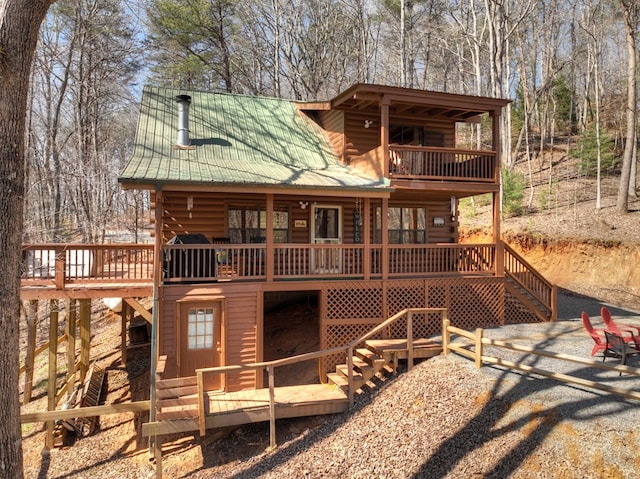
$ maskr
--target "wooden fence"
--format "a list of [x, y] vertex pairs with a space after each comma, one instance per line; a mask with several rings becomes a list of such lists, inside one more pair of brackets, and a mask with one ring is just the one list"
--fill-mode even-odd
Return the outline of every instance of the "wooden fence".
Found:
[[[504, 341], [484, 337], [482, 327], [471, 332], [452, 326], [446, 318], [443, 322], [443, 354], [454, 352], [474, 360], [476, 367], [480, 368], [483, 364], [493, 364], [542, 376], [565, 382], [619, 395], [631, 399], [640, 400], [640, 393], [632, 390], [620, 388], [603, 383], [534, 367], [521, 363], [509, 361], [498, 357], [486, 356], [484, 352], [484, 346], [489, 346], [527, 353], [532, 355], [580, 364], [603, 370], [629, 374], [638, 377], [640, 376], [640, 368], [623, 365], [611, 366], [595, 360], [537, 349]], [[451, 335], [456, 335], [469, 341], [451, 342]]]

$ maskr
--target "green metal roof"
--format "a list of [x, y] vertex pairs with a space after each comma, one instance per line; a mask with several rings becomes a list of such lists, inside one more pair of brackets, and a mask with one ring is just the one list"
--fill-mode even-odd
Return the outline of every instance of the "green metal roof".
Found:
[[[331, 147], [323, 131], [289, 100], [220, 93], [211, 93], [150, 87], [145, 87], [142, 97], [134, 153], [119, 177], [119, 181], [126, 184], [187, 184], [303, 187], [312, 188], [336, 188], [362, 190], [370, 189], [383, 190], [389, 187], [388, 180], [368, 177], [341, 163]], [[178, 110], [177, 95], [191, 95], [189, 111], [189, 138], [193, 149], [176, 148], [178, 125]]]

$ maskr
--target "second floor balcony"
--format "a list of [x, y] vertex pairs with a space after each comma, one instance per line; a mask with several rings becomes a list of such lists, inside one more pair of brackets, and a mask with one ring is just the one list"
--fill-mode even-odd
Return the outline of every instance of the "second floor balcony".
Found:
[[453, 148], [429, 147], [402, 145], [390, 145], [389, 150], [389, 177], [393, 179], [410, 179], [440, 181], [461, 181], [491, 183], [497, 182], [497, 175], [496, 152], [483, 150], [465, 150]]

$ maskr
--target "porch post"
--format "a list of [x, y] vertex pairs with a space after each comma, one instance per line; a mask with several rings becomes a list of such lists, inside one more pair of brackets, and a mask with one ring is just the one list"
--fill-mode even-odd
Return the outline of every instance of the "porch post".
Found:
[[500, 238], [500, 226], [501, 204], [502, 190], [501, 173], [502, 161], [500, 136], [500, 112], [495, 110], [492, 114], [492, 137], [493, 147], [496, 153], [496, 164], [494, 170], [494, 179], [496, 183], [500, 185], [500, 193], [497, 198], [494, 192], [493, 212], [494, 214], [493, 225], [493, 241], [497, 243]]
[[501, 225], [500, 227], [502, 204], [502, 188], [501, 175], [502, 159], [501, 152], [500, 111], [496, 110], [491, 113], [492, 119], [492, 135], [493, 147], [496, 153], [495, 180], [500, 186], [499, 192], [493, 192], [493, 241], [496, 246], [496, 275], [500, 277], [504, 276], [504, 252], [501, 246]]
[[31, 401], [33, 384], [34, 365], [36, 344], [38, 313], [38, 308], [39, 304], [38, 300], [32, 300], [28, 302], [28, 306], [25, 310], [25, 314], [27, 326], [27, 349], [25, 363], [24, 390], [23, 397], [23, 404], [27, 404]]
[[[160, 290], [159, 286], [162, 279], [163, 253], [162, 247], [163, 241], [163, 202], [164, 200], [161, 188], [157, 186], [155, 192], [155, 206], [154, 204], [155, 228], [154, 259], [153, 278], [153, 302], [151, 328], [150, 361], [150, 388], [149, 397], [150, 401], [149, 422], [154, 422], [156, 419], [156, 382], [157, 378], [159, 330], [158, 325], [159, 320], [160, 298]], [[162, 473], [162, 467], [161, 436], [149, 436], [149, 455], [156, 458], [156, 469], [157, 477], [161, 477]]]
[[[57, 300], [50, 300], [50, 319], [49, 330], [48, 379], [47, 383], [48, 411], [54, 411], [56, 406], [56, 383], [57, 363], [58, 321], [59, 313]], [[47, 431], [45, 443], [45, 447], [49, 450], [53, 448], [54, 444], [54, 421], [46, 421]]]
[[389, 111], [390, 101], [388, 97], [383, 97], [381, 101], [381, 118], [380, 133], [381, 137], [380, 142], [383, 153], [383, 166], [382, 177], [389, 177]]
[[77, 319], [77, 299], [69, 299], [68, 311], [66, 327], [67, 341], [66, 355], [67, 365], [67, 380], [72, 388], [75, 384], [75, 379], [76, 371], [75, 367], [76, 357], [76, 341]]
[[364, 216], [363, 221], [363, 229], [362, 238], [364, 238], [363, 264], [364, 280], [371, 280], [371, 239], [370, 241], [371, 233], [371, 205], [370, 198], [365, 197], [363, 201]]
[[266, 278], [267, 282], [273, 282], [274, 274], [274, 267], [273, 228], [274, 206], [274, 196], [271, 192], [266, 195], [266, 249], [265, 256]]
[[388, 247], [389, 249], [388, 234], [388, 198], [382, 198], [381, 221], [381, 239], [382, 243], [381, 258], [381, 265], [382, 279], [387, 281], [389, 274], [389, 254]]
[[80, 303], [80, 380], [83, 384], [88, 374], [90, 356], [90, 345], [91, 309], [91, 299], [82, 299]]

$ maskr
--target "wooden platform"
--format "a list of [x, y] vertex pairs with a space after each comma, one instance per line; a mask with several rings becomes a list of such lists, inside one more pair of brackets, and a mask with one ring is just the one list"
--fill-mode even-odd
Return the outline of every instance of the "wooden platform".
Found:
[[[207, 397], [206, 408], [206, 429], [234, 426], [270, 420], [269, 411], [269, 390], [265, 389], [249, 390], [228, 393], [206, 392]], [[346, 411], [349, 405], [347, 395], [339, 389], [325, 384], [304, 385], [280, 387], [275, 388], [275, 419], [299, 417], [337, 413]], [[167, 434], [180, 432], [199, 431], [197, 409], [190, 409], [190, 417], [184, 417], [186, 410], [182, 409], [182, 418], [171, 420], [164, 420], [143, 424], [142, 431], [145, 436]], [[171, 412], [164, 409], [163, 413], [167, 418], [166, 413]]]
[[63, 289], [57, 288], [53, 285], [49, 285], [31, 286], [23, 282], [20, 289], [20, 300], [54, 299], [98, 299], [114, 297], [150, 297], [153, 293], [153, 285], [151, 280], [147, 282], [125, 283], [106, 282], [102, 283], [98, 282], [74, 283], [66, 284]]
[[[392, 354], [396, 354], [398, 359], [406, 359], [408, 355], [407, 341], [404, 339], [382, 339], [378, 340], [366, 340], [366, 347], [380, 356], [386, 357]], [[413, 340], [413, 358], [428, 358], [439, 355], [442, 351], [442, 345], [432, 340], [424, 338]]]

